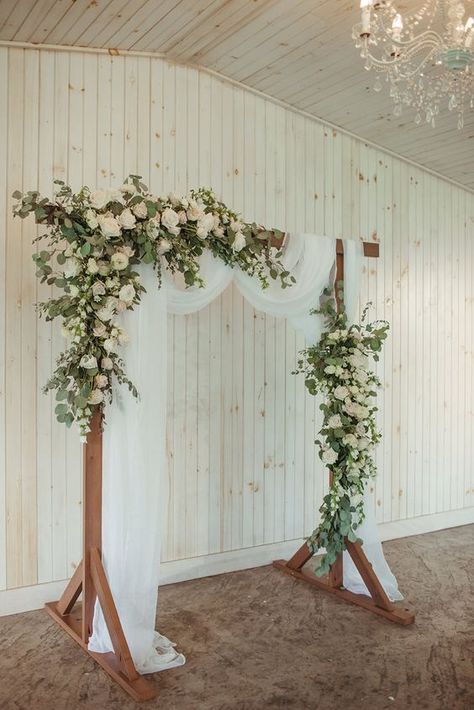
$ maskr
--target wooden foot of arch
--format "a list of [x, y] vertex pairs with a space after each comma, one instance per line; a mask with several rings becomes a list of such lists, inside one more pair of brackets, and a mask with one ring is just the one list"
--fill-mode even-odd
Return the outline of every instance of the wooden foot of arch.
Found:
[[274, 567], [297, 579], [308, 583], [318, 589], [328, 592], [345, 601], [362, 607], [368, 611], [402, 625], [408, 625], [414, 622], [415, 613], [406, 606], [390, 601], [364, 552], [360, 543], [352, 543], [346, 539], [347, 550], [366, 585], [372, 597], [353, 593], [343, 587], [343, 575], [342, 554], [336, 561], [329, 574], [324, 577], [318, 577], [311, 571], [303, 570], [304, 565], [312, 558], [313, 554], [305, 542], [289, 561], [279, 560], [273, 562]]
[[[96, 412], [91, 423], [91, 430], [85, 446], [84, 467], [84, 529], [83, 538], [84, 556], [59, 601], [46, 604], [46, 610], [59, 625], [136, 701], [148, 700], [159, 694], [156, 684], [146, 679], [137, 672], [132, 659], [101, 559], [102, 473], [102, 448], [101, 415]], [[92, 632], [92, 624], [96, 598], [99, 601], [112, 643], [114, 652], [106, 653], [96, 653], [88, 650], [88, 642]], [[83, 604], [76, 604], [81, 595]]]
[[[406, 604], [395, 603], [390, 601], [364, 552], [360, 543], [352, 543], [346, 538], [346, 547], [371, 596], [362, 595], [353, 593], [343, 587], [343, 558], [341, 554], [331, 568], [330, 573], [324, 577], [318, 577], [311, 571], [303, 570], [304, 565], [312, 558], [313, 554], [305, 542], [289, 561], [279, 560], [273, 562], [274, 567], [295, 578], [305, 582], [318, 589], [328, 592], [345, 601], [359, 606], [375, 614], [402, 625], [408, 625], [414, 622], [415, 614]], [[338, 239], [336, 243], [336, 284], [344, 282], [344, 256], [343, 241]], [[375, 243], [364, 243], [364, 256], [369, 257], [379, 257], [379, 245]], [[340, 297], [336, 285], [336, 298], [338, 309], [341, 305]]]

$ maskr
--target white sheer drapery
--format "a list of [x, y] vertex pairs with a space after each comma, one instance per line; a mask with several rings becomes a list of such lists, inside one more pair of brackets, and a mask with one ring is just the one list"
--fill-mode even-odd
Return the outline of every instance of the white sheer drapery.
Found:
[[[115, 387], [113, 404], [107, 409], [103, 456], [102, 554], [105, 568], [111, 589], [135, 665], [140, 673], [149, 673], [183, 664], [185, 660], [167, 639], [154, 631], [159, 579], [162, 524], [167, 496], [166, 457], [167, 328], [166, 289], [158, 289], [156, 274], [146, 265], [139, 269], [142, 283], [147, 290], [140, 305], [135, 311], [122, 314], [122, 324], [130, 336], [130, 342], [122, 354], [127, 374], [139, 390], [140, 400], [136, 400], [124, 385]], [[114, 650], [100, 606], [96, 604], [89, 649], [101, 653]]]
[[[322, 328], [322, 319], [308, 312], [318, 305], [321, 294], [334, 276], [335, 240], [308, 234], [292, 234], [285, 241], [282, 260], [286, 268], [294, 274], [297, 283], [290, 288], [282, 289], [278, 282], [271, 282], [268, 289], [262, 290], [258, 281], [237, 269], [233, 270], [206, 250], [201, 259], [200, 270], [205, 283], [205, 288], [186, 288], [181, 277], [163, 273], [163, 287], [158, 290], [155, 273], [148, 267], [140, 268], [142, 281], [148, 292], [135, 312], [123, 314], [123, 324], [132, 339], [123, 352], [127, 372], [141, 394], [138, 402], [122, 387], [115, 389], [113, 405], [109, 407], [104, 435], [103, 490], [103, 554], [104, 564], [132, 656], [139, 672], [148, 673], [183, 664], [185, 660], [167, 639], [155, 631], [155, 616], [158, 591], [161, 535], [167, 484], [165, 446], [167, 387], [166, 383], [167, 313], [184, 314], [196, 312], [214, 300], [233, 280], [246, 299], [256, 308], [272, 315], [286, 317], [295, 328], [303, 331], [309, 345], [318, 341]], [[366, 491], [367, 517], [360, 529], [366, 553], [390, 598], [400, 598], [396, 582], [385, 561], [376, 526], [373, 500]], [[357, 313], [360, 249], [356, 242], [345, 241], [345, 300], [350, 318]], [[100, 608], [96, 603], [93, 635], [89, 643], [90, 650], [108, 652], [113, 649]], [[352, 591], [369, 594], [349, 556], [344, 554], [344, 585]]]

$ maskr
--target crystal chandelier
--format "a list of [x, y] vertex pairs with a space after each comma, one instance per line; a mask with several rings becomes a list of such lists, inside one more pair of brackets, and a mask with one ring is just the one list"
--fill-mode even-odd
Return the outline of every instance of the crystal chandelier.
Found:
[[404, 105], [413, 108], [415, 123], [420, 124], [423, 120], [435, 127], [435, 118], [446, 101], [449, 110], [457, 114], [459, 130], [463, 128], [465, 111], [474, 107], [474, 17], [466, 17], [465, 3], [469, 5], [472, 12], [474, 3], [470, 0], [466, 3], [456, 0], [425, 0], [418, 9], [402, 14], [397, 11], [394, 0], [361, 0], [361, 22], [353, 27], [353, 38], [365, 61], [365, 68], [376, 72], [374, 91], [382, 90], [381, 75], [385, 77], [390, 86], [390, 95], [394, 101], [394, 115], [400, 116]]

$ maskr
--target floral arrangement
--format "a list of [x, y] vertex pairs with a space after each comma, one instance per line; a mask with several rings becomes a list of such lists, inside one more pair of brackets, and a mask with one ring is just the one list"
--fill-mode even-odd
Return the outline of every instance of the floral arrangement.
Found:
[[377, 409], [372, 400], [380, 383], [378, 377], [370, 368], [370, 356], [376, 361], [390, 327], [384, 320], [366, 324], [368, 305], [364, 310], [360, 325], [348, 326], [347, 317], [343, 306], [336, 310], [333, 299], [327, 298], [319, 311], [313, 311], [324, 315], [326, 327], [318, 344], [308, 348], [301, 353], [302, 357], [298, 362], [296, 373], [304, 373], [306, 387], [311, 394], [323, 393], [325, 401], [320, 407], [323, 413], [323, 425], [319, 433], [323, 439], [314, 442], [320, 446], [319, 457], [331, 470], [330, 488], [320, 509], [321, 517], [320, 523], [308, 539], [308, 545], [312, 552], [325, 548], [325, 553], [316, 572], [320, 577], [328, 572], [340, 553], [346, 548], [346, 538], [352, 542], [358, 541], [356, 530], [364, 518], [363, 494], [366, 481], [377, 473], [372, 451], [381, 438], [374, 419]]
[[238, 214], [219, 201], [210, 189], [194, 190], [184, 197], [171, 192], [166, 198], [152, 195], [139, 176], [131, 175], [120, 188], [92, 191], [86, 186], [76, 193], [61, 181], [56, 181], [58, 190], [53, 199], [44, 198], [37, 192], [15, 192], [14, 214], [22, 218], [33, 214], [37, 223], [47, 227], [46, 234], [35, 239], [45, 244], [33, 256], [40, 280], [61, 289], [62, 294], [37, 305], [47, 320], [62, 317], [62, 332], [69, 342], [67, 349], [59, 355], [55, 371], [45, 386], [45, 391], [56, 390], [56, 418], [70, 427], [74, 421], [79, 423], [82, 440], [86, 437], [94, 409], [111, 400], [113, 375], [137, 397], [138, 392], [125, 373], [118, 349], [128, 341], [128, 335], [117, 321], [119, 313], [137, 306], [144, 291], [135, 267], [141, 262], [152, 265], [161, 284], [161, 271], [164, 265], [173, 272], [181, 272], [187, 286], [203, 286], [199, 271], [199, 257], [205, 248], [232, 267], [238, 267], [259, 279], [263, 289], [268, 286], [269, 278], [279, 279], [284, 289], [295, 281], [279, 260], [280, 254], [271, 243], [282, 239], [284, 233], [243, 222]]

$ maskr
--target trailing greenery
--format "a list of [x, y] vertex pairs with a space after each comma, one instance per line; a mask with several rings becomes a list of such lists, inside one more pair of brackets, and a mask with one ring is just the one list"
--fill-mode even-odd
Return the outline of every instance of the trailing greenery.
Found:
[[352, 542], [358, 541], [357, 529], [364, 518], [363, 495], [366, 481], [377, 473], [372, 451], [381, 438], [376, 426], [376, 407], [373, 401], [380, 383], [378, 378], [370, 368], [370, 358], [377, 360], [390, 326], [385, 321], [367, 322], [368, 305], [364, 310], [360, 324], [348, 325], [347, 316], [343, 306], [337, 311], [328, 291], [327, 298], [321, 308], [312, 312], [322, 314], [325, 320], [325, 329], [318, 343], [302, 351], [296, 373], [304, 374], [306, 387], [311, 394], [323, 393], [325, 400], [320, 406], [323, 413], [323, 425], [319, 433], [322, 437], [314, 442], [320, 446], [319, 456], [331, 471], [330, 488], [320, 509], [321, 516], [320, 523], [308, 539], [308, 545], [313, 553], [324, 547], [325, 553], [316, 573], [321, 576], [328, 572], [340, 553], [346, 548], [346, 538]]
[[33, 214], [37, 223], [46, 226], [46, 233], [34, 240], [42, 242], [38, 252], [33, 255], [40, 281], [60, 290], [60, 294], [38, 304], [39, 312], [49, 320], [62, 317], [62, 331], [70, 344], [57, 360], [57, 367], [44, 389], [56, 391], [56, 417], [70, 427], [75, 420], [79, 423], [82, 439], [86, 437], [93, 411], [112, 399], [112, 377], [128, 386], [134, 396], [139, 394], [126, 374], [118, 349], [128, 341], [128, 335], [120, 325], [118, 317], [121, 312], [134, 309], [144, 292], [136, 267], [141, 263], [150, 264], [156, 271], [160, 286], [163, 265], [173, 272], [182, 272], [186, 286], [203, 286], [199, 271], [199, 258], [205, 248], [231, 267], [237, 267], [260, 280], [263, 289], [267, 287], [270, 279], [279, 279], [283, 289], [295, 282], [279, 261], [280, 253], [271, 244], [284, 238], [282, 232], [243, 222], [238, 214], [219, 201], [210, 189], [192, 190], [186, 197], [171, 193], [163, 198], [152, 195], [139, 176], [131, 175], [119, 189], [91, 190], [85, 186], [75, 194], [67, 184], [57, 180], [58, 190], [53, 199], [43, 197], [36, 191], [12, 194], [18, 200], [13, 213], [23, 219]]

